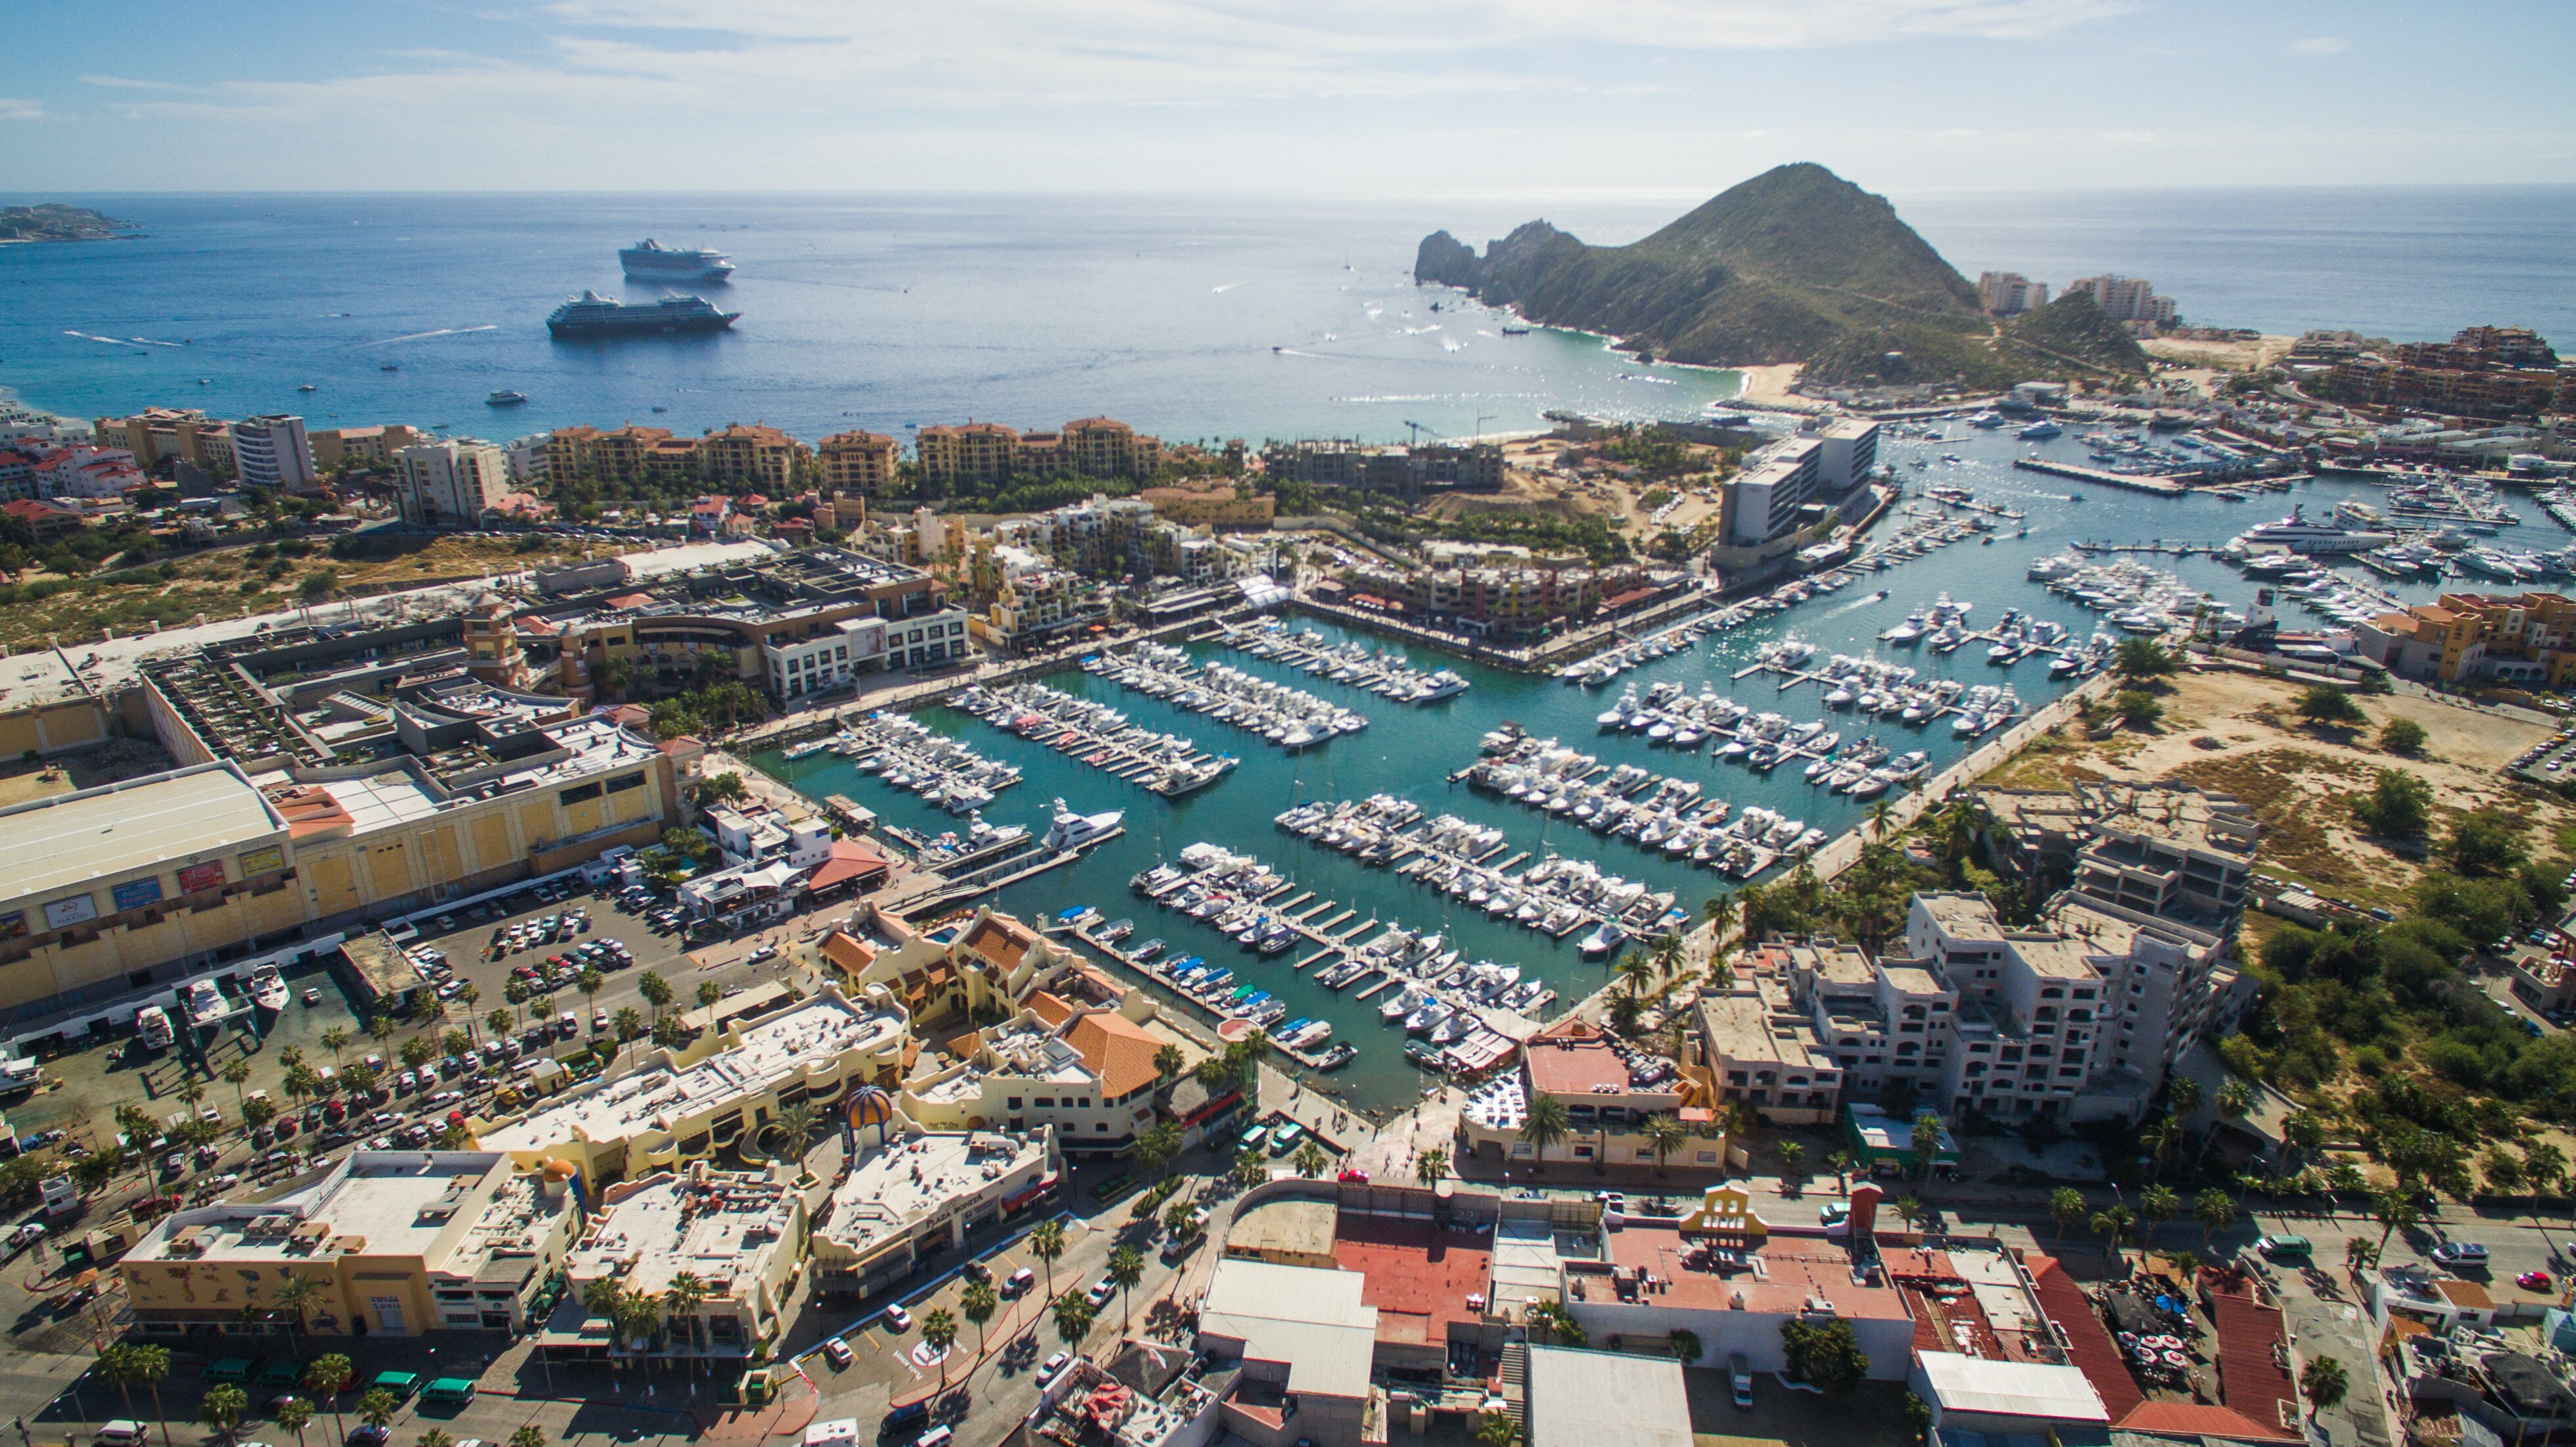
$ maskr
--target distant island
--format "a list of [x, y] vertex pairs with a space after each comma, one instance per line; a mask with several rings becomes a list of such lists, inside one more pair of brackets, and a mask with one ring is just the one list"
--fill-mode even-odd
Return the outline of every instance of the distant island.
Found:
[[0, 207], [0, 243], [105, 240], [130, 235], [135, 223], [119, 221], [94, 210], [57, 203], [46, 203], [33, 206]]
[[1525, 223], [1478, 254], [1444, 230], [1425, 238], [1417, 252], [1416, 281], [1456, 286], [1538, 323], [1607, 333], [1650, 357], [1717, 367], [1803, 363], [1806, 378], [1819, 381], [1901, 383], [1953, 380], [1972, 386], [2004, 386], [2033, 376], [2143, 376], [2149, 360], [2126, 330], [2080, 293], [2000, 322], [1982, 311], [1975, 288], [1897, 216], [1889, 202], [1810, 162], [1783, 166], [1741, 183], [1638, 242], [1622, 247], [1592, 247], [1540, 220]]

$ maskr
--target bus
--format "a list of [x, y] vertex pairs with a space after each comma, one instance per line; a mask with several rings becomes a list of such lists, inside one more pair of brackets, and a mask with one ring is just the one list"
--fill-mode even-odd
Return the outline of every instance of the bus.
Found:
[[1268, 1139], [1269, 1132], [1266, 1127], [1256, 1125], [1246, 1130], [1238, 1139], [1238, 1153], [1245, 1151], [1260, 1151]]
[[1294, 1150], [1303, 1135], [1302, 1127], [1298, 1122], [1291, 1121], [1282, 1124], [1272, 1136], [1269, 1149], [1273, 1156], [1284, 1156]]
[[385, 1390], [398, 1402], [407, 1400], [419, 1386], [421, 1379], [417, 1373], [395, 1370], [389, 1370], [379, 1374], [371, 1383], [371, 1388]]
[[458, 1377], [444, 1377], [432, 1381], [423, 1389], [422, 1398], [425, 1405], [447, 1408], [462, 1408], [474, 1400], [476, 1390], [474, 1380]]

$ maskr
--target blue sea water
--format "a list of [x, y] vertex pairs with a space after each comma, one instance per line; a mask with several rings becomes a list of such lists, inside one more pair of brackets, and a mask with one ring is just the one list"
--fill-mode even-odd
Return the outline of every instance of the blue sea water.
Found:
[[[122, 243], [0, 247], [0, 387], [67, 416], [121, 413], [149, 403], [200, 406], [225, 416], [292, 409], [317, 426], [400, 421], [501, 438], [568, 423], [650, 422], [684, 432], [762, 419], [809, 438], [855, 426], [887, 432], [974, 416], [1030, 428], [1103, 412], [1172, 438], [1351, 436], [1371, 440], [1531, 429], [1560, 407], [1619, 419], [1688, 416], [1735, 392], [1732, 372], [1636, 364], [1577, 334], [1501, 335], [1499, 316], [1408, 279], [1419, 237], [1439, 227], [1479, 243], [1537, 214], [1600, 244], [1633, 241], [1685, 209], [1680, 201], [1540, 203], [1510, 198], [1364, 205], [1171, 198], [677, 197], [462, 195], [158, 195], [60, 197], [142, 224], [144, 239]], [[2007, 268], [2053, 282], [2105, 269], [2149, 277], [2195, 320], [2284, 331], [2329, 324], [2411, 339], [2491, 320], [2576, 338], [2576, 188], [1901, 195], [1898, 210], [1965, 273]], [[741, 270], [708, 294], [744, 319], [725, 335], [614, 344], [551, 342], [543, 316], [580, 289], [648, 296], [619, 277], [614, 251], [644, 236], [727, 249]], [[532, 399], [503, 413], [483, 398], [506, 387]]]

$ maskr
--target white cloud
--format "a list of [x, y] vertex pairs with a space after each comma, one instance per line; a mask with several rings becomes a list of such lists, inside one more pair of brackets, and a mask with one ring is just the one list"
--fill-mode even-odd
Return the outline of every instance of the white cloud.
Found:
[[179, 90], [185, 88], [175, 83], [102, 74], [82, 74], [77, 79], [83, 84], [95, 87], [117, 89], [165, 91]]
[[2349, 42], [2345, 38], [2330, 36], [2301, 38], [2290, 47], [2295, 53], [2305, 56], [2324, 56], [2342, 53], [2349, 48]]
[[0, 121], [39, 121], [53, 119], [40, 100], [28, 98], [0, 97]]

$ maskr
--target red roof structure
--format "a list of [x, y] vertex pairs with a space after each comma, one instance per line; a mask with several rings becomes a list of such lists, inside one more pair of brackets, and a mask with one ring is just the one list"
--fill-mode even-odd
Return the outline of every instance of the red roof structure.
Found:
[[2295, 1401], [2294, 1384], [2285, 1366], [2285, 1330], [2279, 1308], [2257, 1300], [2251, 1281], [2241, 1273], [2204, 1269], [2199, 1280], [2208, 1300], [2217, 1343], [2221, 1398], [2227, 1407], [2266, 1427], [2270, 1435], [2287, 1435], [2280, 1425], [2283, 1405]]
[[862, 886], [889, 873], [891, 862], [867, 844], [858, 840], [844, 839], [833, 841], [826, 861], [814, 869], [807, 882], [808, 891], [819, 894], [846, 884]]
[[2053, 1258], [2033, 1253], [2025, 1258], [2042, 1310], [2065, 1334], [2071, 1360], [2100, 1396], [2113, 1424], [2119, 1424], [2146, 1401], [2119, 1348], [2081, 1287]]

